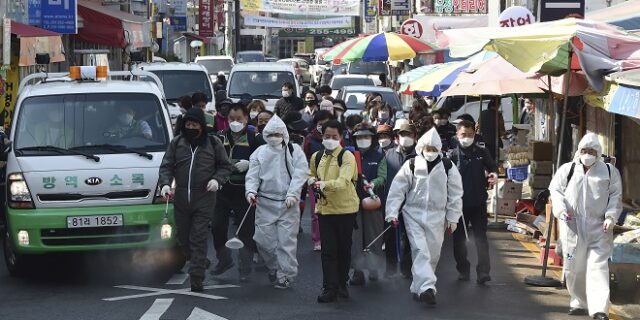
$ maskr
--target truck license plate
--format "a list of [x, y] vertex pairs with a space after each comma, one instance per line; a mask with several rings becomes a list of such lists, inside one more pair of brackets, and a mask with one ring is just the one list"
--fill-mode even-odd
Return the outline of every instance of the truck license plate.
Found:
[[71, 216], [67, 217], [67, 228], [85, 228], [96, 227], [119, 226], [123, 226], [123, 219], [122, 215], [98, 215], [94, 216]]

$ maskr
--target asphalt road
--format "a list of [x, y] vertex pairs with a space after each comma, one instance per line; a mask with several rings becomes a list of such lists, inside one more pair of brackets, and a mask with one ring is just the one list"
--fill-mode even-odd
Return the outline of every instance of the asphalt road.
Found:
[[310, 220], [306, 215], [302, 222], [306, 230], [299, 238], [299, 277], [290, 290], [278, 290], [269, 285], [265, 272], [254, 272], [249, 283], [239, 283], [237, 272], [234, 268], [219, 278], [208, 277], [205, 292], [197, 296], [191, 295], [185, 275], [177, 275], [160, 266], [162, 255], [142, 252], [108, 252], [79, 255], [61, 255], [37, 259], [37, 266], [27, 277], [15, 278], [9, 276], [3, 263], [0, 267], [0, 319], [94, 319], [174, 319], [178, 320], [243, 319], [439, 319], [582, 319], [566, 316], [568, 297], [564, 289], [527, 287], [522, 281], [525, 275], [539, 273], [539, 267], [532, 253], [505, 231], [490, 232], [493, 269], [492, 273], [493, 281], [486, 286], [478, 286], [474, 281], [462, 283], [458, 281], [452, 254], [450, 237], [446, 240], [438, 270], [438, 306], [430, 309], [413, 301], [408, 291], [409, 281], [399, 277], [385, 279], [356, 288], [350, 288], [351, 298], [337, 303], [322, 305], [315, 302], [321, 287], [320, 254], [312, 251], [309, 229]]

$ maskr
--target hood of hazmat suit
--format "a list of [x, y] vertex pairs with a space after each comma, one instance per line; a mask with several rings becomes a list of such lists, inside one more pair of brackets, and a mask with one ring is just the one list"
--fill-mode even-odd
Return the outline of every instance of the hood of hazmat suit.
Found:
[[410, 289], [412, 293], [420, 294], [428, 289], [435, 289], [436, 277], [434, 272], [439, 259], [447, 221], [457, 223], [462, 215], [462, 199], [463, 191], [461, 177], [456, 166], [452, 166], [447, 173], [440, 157], [436, 159], [430, 172], [425, 158], [422, 151], [425, 146], [433, 146], [440, 150], [441, 146], [441, 141], [435, 129], [431, 129], [419, 139], [416, 148], [415, 168], [412, 174], [409, 161], [405, 162], [391, 184], [386, 204], [386, 216], [397, 218], [401, 206], [407, 232], [411, 244], [413, 261], [413, 281]]
[[[588, 133], [581, 139], [573, 161], [562, 165], [555, 174], [549, 187], [553, 208], [553, 214], [559, 218], [559, 229], [567, 287], [571, 297], [570, 307], [588, 309], [591, 315], [599, 312], [608, 313], [609, 287], [608, 259], [611, 255], [613, 239], [612, 227], [605, 233], [603, 229], [604, 219], [610, 218], [617, 222], [622, 209], [621, 204], [622, 191], [620, 173], [614, 166], [604, 163], [601, 157], [602, 147], [596, 134]], [[586, 171], [580, 160], [580, 151], [584, 148], [593, 148], [599, 153], [596, 162]], [[564, 211], [572, 217], [566, 220], [562, 219]], [[571, 179], [567, 179], [572, 166], [574, 167]]]

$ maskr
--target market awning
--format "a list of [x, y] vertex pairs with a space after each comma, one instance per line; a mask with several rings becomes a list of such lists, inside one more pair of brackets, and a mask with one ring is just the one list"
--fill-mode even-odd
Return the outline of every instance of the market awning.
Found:
[[45, 53], [49, 54], [50, 62], [60, 62], [65, 60], [64, 50], [61, 39], [61, 35], [55, 32], [24, 24], [19, 23], [12, 20], [11, 23], [11, 33], [17, 36], [20, 42], [19, 62], [19, 66], [27, 66], [36, 65], [35, 60], [36, 54], [40, 54]]
[[78, 0], [78, 13], [83, 19], [83, 27], [78, 29], [78, 38], [87, 42], [101, 44], [113, 47], [124, 48], [129, 44], [133, 48], [151, 47], [150, 22], [145, 18], [133, 15], [126, 12], [111, 9], [96, 3], [85, 0]]
[[210, 37], [206, 37], [193, 33], [188, 32], [184, 32], [183, 34], [187, 39], [192, 40], [199, 40], [205, 43], [205, 44], [209, 42], [212, 38]]
[[626, 30], [636, 30], [640, 29], [640, 15], [637, 14], [640, 12], [640, 1], [626, 1], [610, 7], [597, 10], [586, 13], [586, 19], [605, 22], [621, 27]]

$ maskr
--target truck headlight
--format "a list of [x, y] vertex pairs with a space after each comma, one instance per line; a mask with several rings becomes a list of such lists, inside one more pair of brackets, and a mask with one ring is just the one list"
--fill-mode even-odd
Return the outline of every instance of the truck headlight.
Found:
[[22, 174], [20, 173], [13, 173], [8, 176], [8, 193], [9, 191], [8, 203], [9, 207], [14, 208], [34, 208], [31, 195], [27, 184]]
[[29, 235], [28, 231], [22, 230], [20, 230], [17, 234], [18, 244], [22, 246], [28, 246], [30, 242], [29, 239]]

